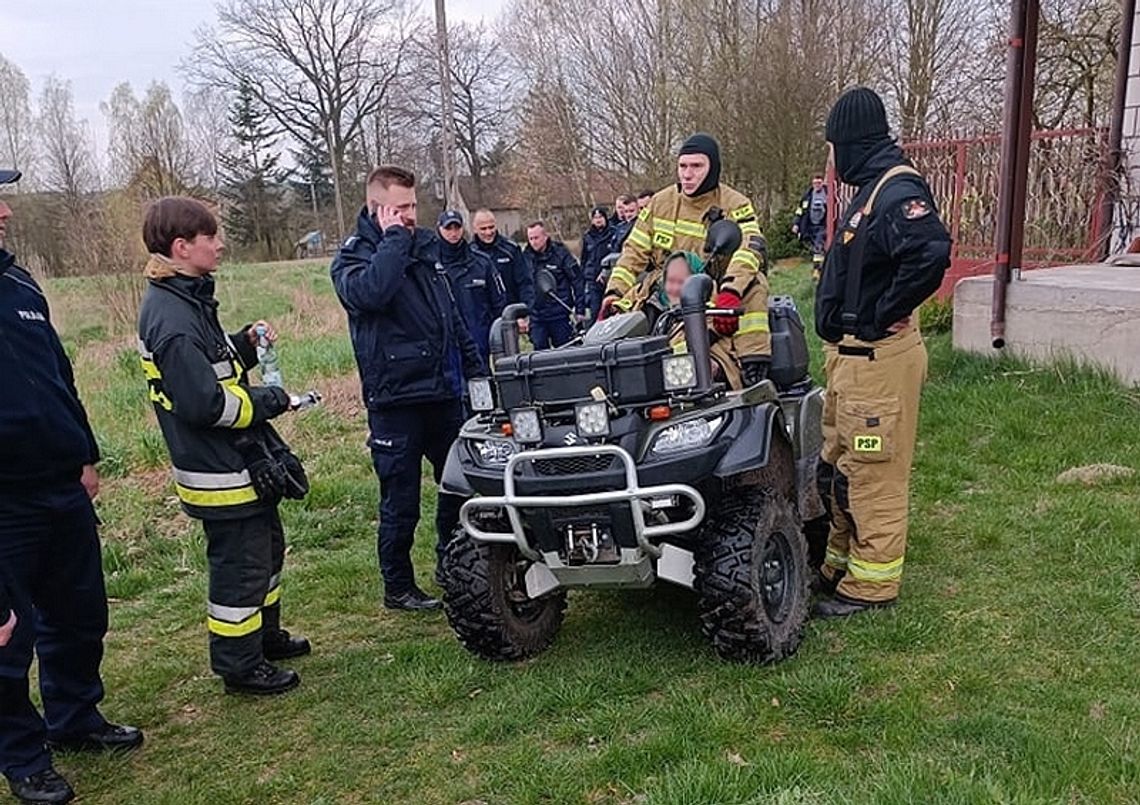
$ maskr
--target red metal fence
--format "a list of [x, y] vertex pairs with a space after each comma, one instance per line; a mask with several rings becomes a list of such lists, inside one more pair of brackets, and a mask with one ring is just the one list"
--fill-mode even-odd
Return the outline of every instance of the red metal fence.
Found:
[[[1071, 129], [1033, 133], [1028, 176], [1023, 269], [1099, 259], [1102, 222], [1101, 198], [1105, 188], [1100, 174], [1107, 133], [1100, 129]], [[942, 216], [953, 237], [951, 266], [937, 294], [941, 298], [949, 297], [958, 279], [992, 273], [994, 266], [996, 224], [999, 190], [1000, 134], [904, 144], [904, 149], [930, 184]], [[833, 193], [840, 211], [853, 196], [853, 188], [840, 184]], [[828, 180], [835, 187], [834, 177]]]

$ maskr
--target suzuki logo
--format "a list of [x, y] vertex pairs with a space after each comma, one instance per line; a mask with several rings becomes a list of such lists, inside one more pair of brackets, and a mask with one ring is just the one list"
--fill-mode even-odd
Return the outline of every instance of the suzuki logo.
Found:
[[566, 446], [573, 446], [578, 443], [578, 438], [574, 432], [568, 432], [564, 438], [563, 441]]

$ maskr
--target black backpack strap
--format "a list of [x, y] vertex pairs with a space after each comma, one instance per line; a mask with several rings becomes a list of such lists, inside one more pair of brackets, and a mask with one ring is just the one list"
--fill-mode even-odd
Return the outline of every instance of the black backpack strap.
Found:
[[875, 200], [885, 185], [892, 179], [901, 175], [911, 175], [920, 176], [920, 172], [908, 165], [898, 165], [886, 171], [876, 184], [867, 200], [859, 212], [860, 216], [848, 256], [844, 301], [841, 322], [844, 335], [855, 336], [858, 323], [858, 310], [861, 288], [865, 249], [869, 236], [862, 233], [869, 230], [868, 222]]

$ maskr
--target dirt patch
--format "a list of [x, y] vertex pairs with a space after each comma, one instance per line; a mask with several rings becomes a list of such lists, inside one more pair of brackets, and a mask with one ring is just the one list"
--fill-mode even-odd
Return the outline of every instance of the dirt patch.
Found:
[[1056, 482], [1065, 485], [1082, 485], [1089, 487], [1133, 477], [1136, 471], [1131, 468], [1117, 465], [1099, 463], [1090, 465], [1070, 468], [1056, 477]]

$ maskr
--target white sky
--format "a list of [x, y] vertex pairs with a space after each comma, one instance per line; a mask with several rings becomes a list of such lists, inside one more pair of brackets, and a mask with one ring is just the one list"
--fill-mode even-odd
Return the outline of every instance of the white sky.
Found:
[[[105, 125], [99, 107], [119, 82], [129, 81], [140, 94], [153, 80], [165, 81], [180, 100], [185, 85], [176, 67], [189, 54], [195, 28], [214, 21], [214, 0], [0, 0], [0, 54], [20, 67], [32, 83], [33, 101], [46, 77], [53, 73], [72, 82], [77, 115], [90, 123], [98, 155], [102, 158], [106, 146]], [[491, 21], [505, 4], [505, 0], [447, 0], [449, 21]], [[430, 13], [432, 5], [426, 0], [420, 6]]]

